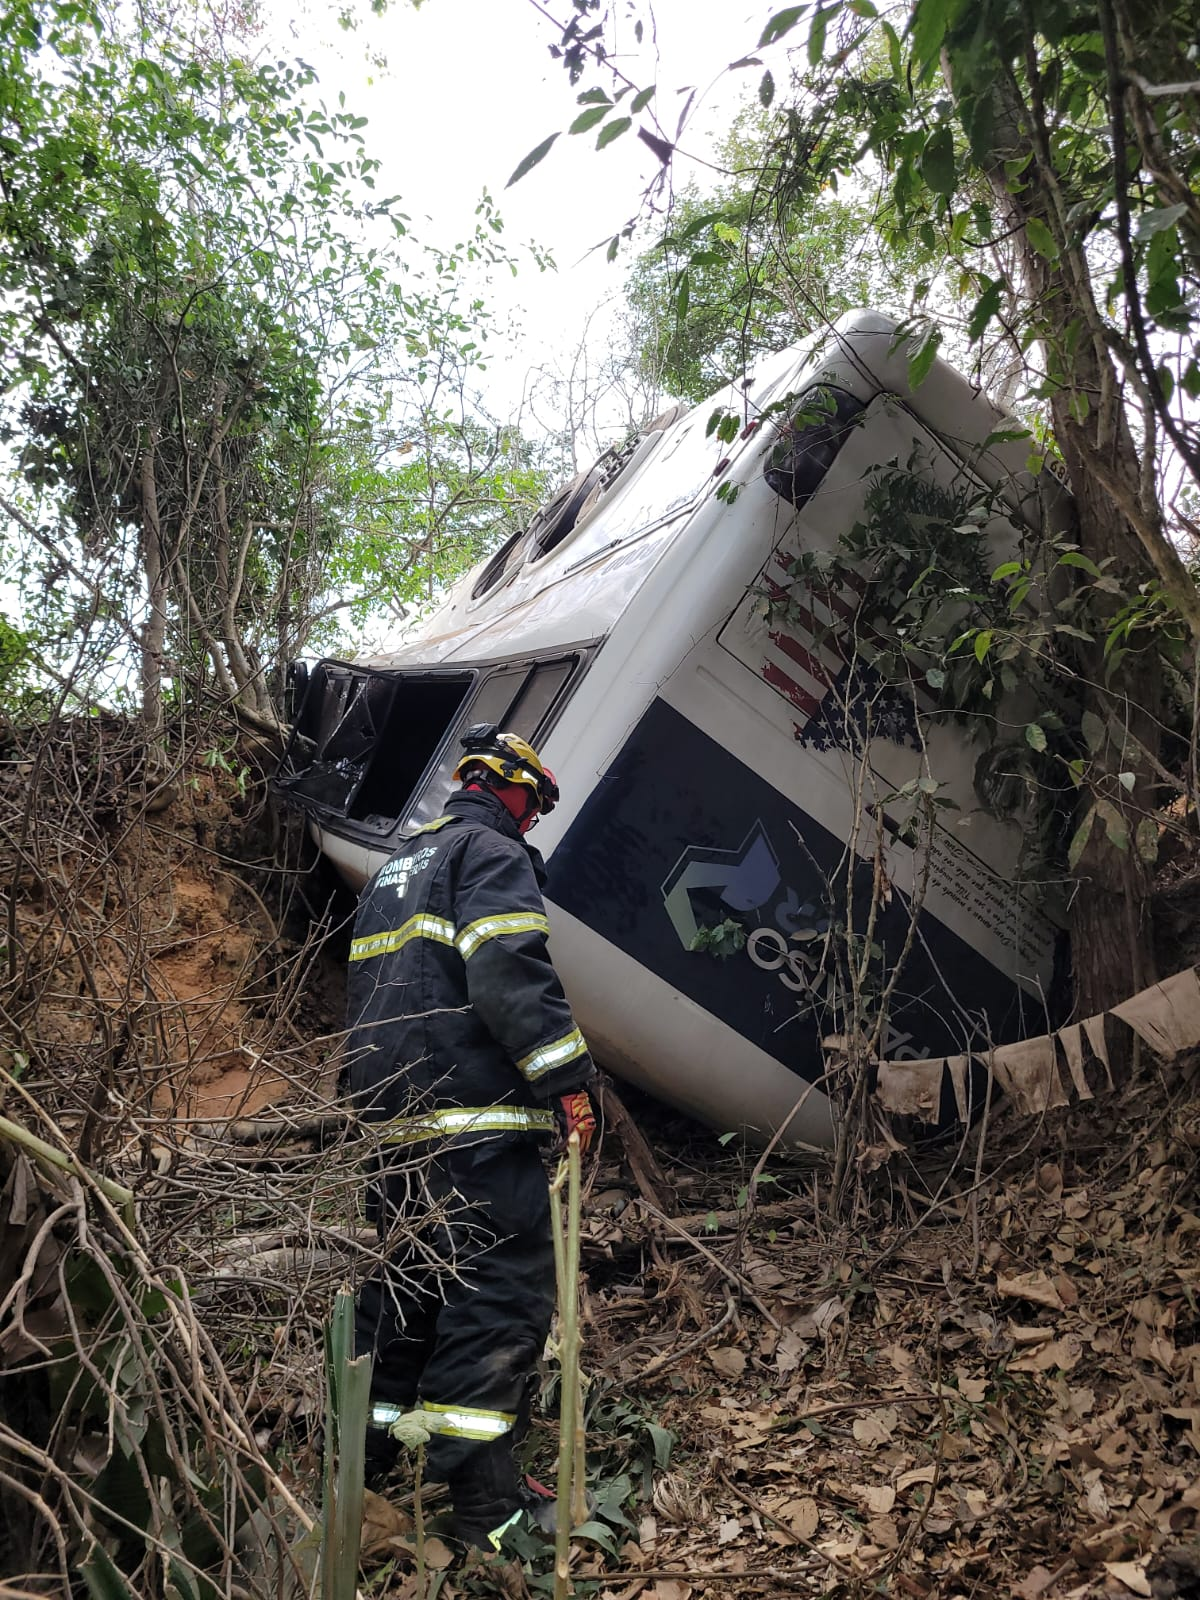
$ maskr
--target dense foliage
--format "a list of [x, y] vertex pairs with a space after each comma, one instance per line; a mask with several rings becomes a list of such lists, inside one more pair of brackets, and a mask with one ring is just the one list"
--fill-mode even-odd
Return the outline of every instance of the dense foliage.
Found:
[[[0, 48], [0, 134], [5, 168], [0, 223], [0, 338], [5, 354], [4, 436], [9, 446], [6, 559], [44, 682], [57, 682], [72, 704], [136, 693], [149, 729], [161, 726], [164, 693], [179, 702], [206, 686], [268, 723], [282, 663], [330, 634], [339, 613], [404, 608], [487, 547], [537, 500], [542, 483], [527, 446], [481, 413], [474, 395], [489, 322], [472, 275], [503, 261], [500, 219], [485, 194], [471, 236], [441, 251], [414, 241], [398, 196], [379, 196], [361, 116], [320, 102], [310, 67], [254, 57], [255, 44], [222, 19], [192, 11], [109, 15], [93, 4], [31, 3], [6, 11]], [[77, 660], [80, 637], [95, 638], [104, 635], [98, 661]]]

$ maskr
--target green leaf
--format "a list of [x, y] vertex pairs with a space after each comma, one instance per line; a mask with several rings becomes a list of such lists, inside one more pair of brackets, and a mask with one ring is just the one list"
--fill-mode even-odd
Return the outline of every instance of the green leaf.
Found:
[[1020, 441], [1030, 437], [1030, 430], [1026, 428], [1008, 428], [993, 431], [984, 442], [983, 448], [987, 449], [996, 444], [1000, 443]]
[[775, 92], [775, 81], [772, 73], [768, 69], [764, 74], [759, 86], [758, 95], [760, 103], [764, 108], [768, 108], [774, 100]]
[[610, 104], [591, 106], [580, 114], [570, 126], [567, 132], [572, 135], [579, 134], [587, 131], [605, 118], [612, 108]]
[[661, 1471], [668, 1470], [672, 1450], [676, 1440], [675, 1435], [668, 1429], [649, 1421], [644, 1421], [643, 1425], [650, 1437], [653, 1445], [655, 1466]]
[[928, 686], [933, 689], [939, 690], [944, 686], [945, 680], [945, 673], [942, 669], [934, 667], [928, 670], [925, 675], [925, 680]]
[[506, 183], [506, 188], [514, 185], [545, 158], [554, 143], [560, 135], [556, 132], [543, 141], [524, 157]]
[[1173, 227], [1165, 227], [1152, 236], [1146, 256], [1146, 266], [1149, 286], [1146, 298], [1146, 310], [1157, 316], [1174, 311], [1182, 304], [1178, 276], [1179, 254], [1178, 230]]
[[590, 1520], [572, 1529], [572, 1539], [585, 1539], [598, 1545], [610, 1555], [616, 1557], [617, 1553], [614, 1530], [597, 1521]]
[[611, 100], [602, 88], [596, 87], [584, 91], [577, 96], [577, 103], [581, 105], [592, 104], [598, 104], [611, 105]]
[[974, 644], [974, 653], [978, 662], [982, 665], [989, 651], [993, 638], [992, 630], [981, 630], [976, 636]]
[[975, 343], [981, 338], [988, 325], [1000, 308], [1004, 281], [998, 278], [990, 281], [974, 306], [967, 330], [969, 342]]
[[997, 566], [991, 574], [991, 581], [998, 582], [1022, 571], [1022, 563], [1018, 561], [1008, 561]]
[[929, 374], [941, 343], [941, 329], [932, 325], [926, 332], [922, 343], [914, 355], [910, 355], [908, 363], [908, 382], [911, 389], [916, 390]]
[[676, 292], [674, 305], [676, 318], [681, 322], [685, 319], [690, 299], [690, 273], [684, 272], [680, 278], [678, 288]]
[[724, 211], [712, 211], [703, 213], [699, 216], [692, 219], [684, 229], [678, 234], [678, 242], [682, 244], [689, 241], [709, 227], [715, 224], [720, 224], [724, 218]]
[[1118, 774], [1118, 781], [1123, 789], [1128, 793], [1132, 794], [1136, 784], [1136, 776], [1134, 772], [1130, 771], [1123, 771]]
[[1092, 832], [1096, 814], [1096, 808], [1094, 804], [1088, 811], [1072, 838], [1068, 848], [1068, 866], [1071, 871], [1076, 871]]
[[1027, 744], [1034, 750], [1040, 753], [1045, 753], [1047, 746], [1047, 740], [1045, 730], [1038, 723], [1029, 723], [1025, 729], [1025, 736]]
[[1097, 579], [1103, 575], [1095, 562], [1081, 552], [1071, 550], [1063, 553], [1058, 560], [1058, 565], [1081, 568]]
[[819, 5], [811, 22], [807, 48], [807, 55], [810, 66], [820, 65], [824, 52], [828, 19], [832, 9]]
[[885, 19], [880, 23], [887, 43], [890, 69], [894, 80], [900, 80], [902, 76], [902, 62], [900, 40], [893, 25]]
[[1139, 821], [1135, 836], [1138, 855], [1147, 866], [1155, 866], [1158, 857], [1159, 841], [1157, 824], [1151, 817], [1144, 817]]
[[1130, 841], [1127, 821], [1115, 805], [1107, 799], [1098, 799], [1095, 808], [1103, 819], [1109, 841], [1115, 848], [1123, 852], [1128, 850]]
[[1103, 748], [1106, 741], [1106, 735], [1105, 724], [1095, 712], [1085, 711], [1081, 719], [1081, 731], [1088, 749], [1094, 754], [1098, 754]]
[[1144, 211], [1139, 218], [1135, 236], [1140, 240], [1145, 240], [1166, 229], [1172, 227], [1188, 210], [1186, 203], [1179, 203], [1175, 205]]
[[134, 1600], [133, 1592], [107, 1553], [97, 1544], [92, 1547], [88, 1558], [79, 1568], [92, 1600]]
[[953, 193], [956, 185], [956, 167], [952, 133], [948, 124], [942, 123], [925, 143], [918, 163], [921, 174], [930, 189], [936, 194], [948, 196]]
[[646, 109], [656, 92], [656, 85], [651, 85], [636, 94], [630, 105], [631, 114], [636, 115]]
[[628, 117], [622, 117], [609, 122], [601, 131], [596, 144], [597, 150], [603, 149], [627, 131], [632, 125], [632, 119]]
[[778, 41], [793, 29], [808, 9], [806, 4], [784, 7], [767, 22], [758, 42], [758, 48], [763, 48]]
[[1047, 225], [1040, 218], [1030, 217], [1026, 223], [1026, 235], [1032, 249], [1048, 261], [1054, 261], [1058, 259], [1060, 252], [1057, 244]]
[[923, 68], [935, 58], [940, 51], [949, 20], [952, 0], [918, 0], [911, 25], [913, 55], [919, 67]]

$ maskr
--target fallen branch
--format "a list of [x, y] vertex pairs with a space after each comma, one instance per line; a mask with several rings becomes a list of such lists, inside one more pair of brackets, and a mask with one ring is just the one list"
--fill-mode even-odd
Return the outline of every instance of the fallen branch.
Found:
[[0, 1115], [0, 1137], [23, 1149], [39, 1162], [61, 1172], [65, 1172], [96, 1189], [120, 1209], [123, 1220], [131, 1230], [134, 1226], [134, 1195], [131, 1190], [89, 1169], [72, 1154], [58, 1149], [20, 1125]]
[[831, 1566], [843, 1576], [852, 1579], [859, 1575], [801, 1535], [734, 1483], [723, 1468], [718, 1467], [718, 1476], [726, 1489], [758, 1516], [774, 1525], [787, 1535], [799, 1546], [805, 1548]]
[[684, 1582], [721, 1582], [736, 1585], [746, 1582], [768, 1582], [788, 1585], [810, 1577], [815, 1563], [805, 1567], [780, 1568], [774, 1567], [738, 1571], [730, 1569], [649, 1568], [641, 1570], [629, 1569], [605, 1570], [602, 1575], [604, 1583], [667, 1580], [676, 1580]]
[[599, 1084], [598, 1095], [606, 1125], [610, 1126], [620, 1140], [632, 1174], [642, 1197], [668, 1215], [673, 1209], [673, 1203], [667, 1198], [669, 1186], [651, 1148], [611, 1082], [605, 1078]]
[[355, 1124], [348, 1112], [331, 1111], [327, 1113], [290, 1119], [284, 1116], [199, 1122], [186, 1125], [188, 1134], [195, 1139], [210, 1139], [250, 1144], [263, 1142], [276, 1138], [287, 1140], [319, 1139], [327, 1135], [341, 1133]]
[[666, 1226], [685, 1237], [694, 1249], [701, 1254], [756, 1307], [768, 1323], [778, 1331], [782, 1332], [782, 1325], [766, 1306], [746, 1279], [725, 1263], [702, 1243], [691, 1236], [684, 1228], [643, 1198], [630, 1202], [640, 1205]]
[[663, 1370], [694, 1350], [706, 1344], [719, 1332], [723, 1329], [733, 1316], [735, 1311], [735, 1304], [732, 1296], [727, 1296], [726, 1310], [718, 1321], [673, 1350], [654, 1359], [640, 1374], [639, 1382], [644, 1382], [660, 1374]]

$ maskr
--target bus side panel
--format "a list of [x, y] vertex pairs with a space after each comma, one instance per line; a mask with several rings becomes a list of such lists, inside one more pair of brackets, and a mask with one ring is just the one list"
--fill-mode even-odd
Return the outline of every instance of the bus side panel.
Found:
[[787, 1123], [786, 1143], [821, 1148], [833, 1143], [834, 1125], [830, 1101], [708, 1011], [558, 906], [549, 903], [553, 955], [579, 1023], [597, 1060], [614, 1073], [721, 1131], [735, 1131], [765, 1138]]
[[[659, 698], [654, 700], [552, 854], [547, 898], [792, 1071], [811, 1081], [823, 1071], [820, 1040], [836, 1022], [824, 1000], [828, 981], [820, 969], [825, 936], [847, 913], [837, 885], [846, 883], [846, 844]], [[950, 1053], [1019, 1037], [1029, 996], [950, 929], [922, 912], [920, 932], [906, 963], [882, 1052], [897, 1057]], [[893, 963], [905, 944], [910, 922], [909, 901], [898, 888], [878, 913], [874, 938]], [[725, 957], [691, 948], [699, 931], [736, 920], [746, 935], [745, 947]], [[861, 860], [852, 873], [853, 922], [864, 926], [873, 888], [874, 865]]]

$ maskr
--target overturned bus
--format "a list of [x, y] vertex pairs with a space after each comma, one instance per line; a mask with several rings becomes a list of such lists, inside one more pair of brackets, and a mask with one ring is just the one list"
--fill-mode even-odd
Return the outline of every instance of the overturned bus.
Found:
[[[725, 397], [667, 414], [629, 448], [602, 458], [451, 592], [393, 651], [354, 661], [323, 660], [311, 671], [278, 783], [285, 801], [304, 810], [325, 854], [354, 888], [381, 867], [403, 832], [440, 814], [465, 728], [494, 722], [532, 741], [558, 776], [563, 800], [535, 833], [547, 862], [551, 950], [580, 1024], [601, 1064], [720, 1129], [767, 1135], [786, 1122], [788, 1140], [828, 1145], [836, 1109], [825, 1091], [822, 1040], [847, 1022], [835, 944], [868, 933], [882, 973], [903, 954], [903, 968], [890, 990], [880, 1054], [909, 1059], [1008, 1041], [1042, 1030], [1060, 931], [1019, 876], [1021, 825], [988, 813], [973, 788], [976, 752], [961, 727], [919, 715], [937, 705], [935, 691], [916, 685], [920, 738], [885, 729], [855, 736], [856, 585], [796, 595], [794, 558], [803, 550], [830, 551], [862, 514], [868, 487], [888, 462], [950, 488], [964, 483], [998, 493], [1005, 511], [987, 531], [997, 560], [1010, 553], [1019, 530], [1066, 516], [1067, 497], [1054, 481], [1030, 476], [1010, 421], [941, 361], [911, 390], [908, 352], [890, 319], [863, 311], [771, 361]], [[932, 775], [947, 806], [919, 839], [903, 825], [915, 782]], [[738, 430], [712, 427], [715, 406], [739, 415]]]

